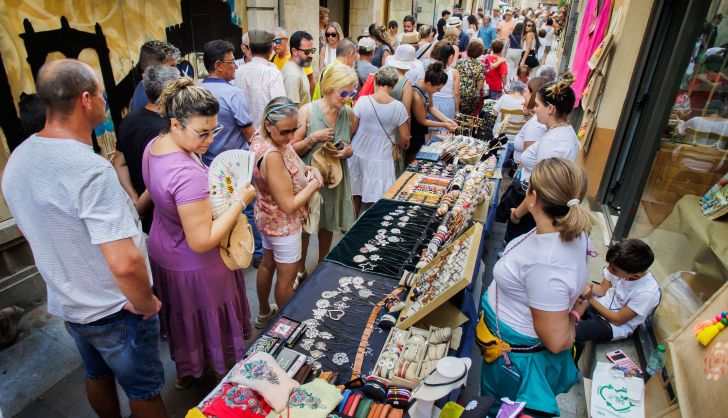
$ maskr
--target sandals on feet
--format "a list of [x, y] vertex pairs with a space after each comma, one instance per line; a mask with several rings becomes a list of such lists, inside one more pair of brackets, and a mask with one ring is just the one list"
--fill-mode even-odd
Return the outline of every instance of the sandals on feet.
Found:
[[307, 271], [302, 271], [304, 272], [298, 272], [294, 281], [292, 287], [294, 291], [306, 280], [307, 276]]
[[278, 313], [278, 309], [277, 305], [273, 304], [270, 308], [271, 308], [268, 314], [264, 315], [258, 314], [255, 320], [255, 328], [260, 329], [264, 328], [268, 321]]

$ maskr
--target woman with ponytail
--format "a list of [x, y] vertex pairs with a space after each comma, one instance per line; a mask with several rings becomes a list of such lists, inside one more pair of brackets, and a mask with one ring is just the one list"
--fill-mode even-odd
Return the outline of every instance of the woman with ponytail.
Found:
[[[536, 94], [533, 111], [538, 121], [546, 127], [546, 131], [540, 140], [525, 150], [520, 157], [521, 181], [522, 190], [526, 190], [533, 168], [538, 162], [551, 157], [558, 157], [576, 161], [579, 145], [577, 134], [568, 122], [569, 115], [574, 107], [575, 95], [570, 85], [574, 80], [573, 74], [567, 72], [556, 82], [543, 85]], [[512, 209], [510, 215], [505, 237], [506, 243], [532, 229], [536, 223], [523, 202], [518, 206]]]
[[229, 234], [243, 210], [255, 197], [255, 189], [249, 183], [243, 186], [228, 209], [213, 221], [207, 168], [198, 156], [204, 154], [221, 128], [217, 119], [219, 103], [209, 90], [197, 85], [190, 78], [181, 78], [166, 85], [156, 103], [164, 122], [161, 134], [147, 145], [142, 160], [143, 179], [155, 207], [148, 243], [148, 250], [155, 291], [163, 305], [159, 313], [162, 337], [168, 340], [171, 357], [176, 365], [178, 389], [186, 388], [210, 366], [219, 377], [229, 370], [228, 364], [241, 358], [245, 351], [244, 343], [252, 334], [243, 270], [231, 271], [222, 260], [219, 247], [223, 237]]
[[526, 415], [549, 416], [560, 415], [556, 396], [569, 390], [579, 377], [571, 355], [571, 349], [575, 341], [575, 327], [589, 304], [580, 297], [587, 280], [587, 260], [590, 253], [589, 238], [591, 227], [591, 214], [579, 204], [586, 194], [587, 186], [586, 173], [575, 162], [560, 158], [550, 158], [540, 161], [533, 169], [524, 205], [535, 220], [535, 227], [525, 235], [509, 243], [493, 270], [493, 280], [481, 302], [483, 312], [478, 337], [491, 345], [483, 347], [485, 359], [481, 371], [481, 391], [483, 396], [505, 397], [526, 403]]
[[[258, 193], [255, 205], [255, 220], [257, 228], [261, 231], [264, 251], [262, 260], [257, 273], [257, 291], [260, 309], [255, 322], [256, 328], [263, 328], [269, 319], [289, 300], [293, 293], [293, 286], [302, 252], [302, 227], [301, 218], [306, 204], [314, 193], [322, 187], [323, 181], [320, 173], [316, 168], [305, 165], [292, 146], [291, 142], [299, 123], [298, 110], [294, 103], [286, 97], [279, 97], [272, 100], [264, 109], [260, 135], [255, 135], [249, 149], [257, 155], [253, 176]], [[268, 301], [274, 272], [278, 274], [274, 293], [277, 305], [271, 306]]]

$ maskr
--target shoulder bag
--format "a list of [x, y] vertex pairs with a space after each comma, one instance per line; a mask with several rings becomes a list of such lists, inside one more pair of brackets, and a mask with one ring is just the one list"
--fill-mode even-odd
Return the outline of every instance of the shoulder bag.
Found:
[[370, 103], [374, 112], [375, 116], [377, 120], [384, 132], [386, 136], [391, 144], [391, 152], [395, 167], [400, 164], [403, 159], [401, 150], [396, 142], [391, 137], [382, 123], [377, 113], [376, 108], [373, 101], [369, 95]]

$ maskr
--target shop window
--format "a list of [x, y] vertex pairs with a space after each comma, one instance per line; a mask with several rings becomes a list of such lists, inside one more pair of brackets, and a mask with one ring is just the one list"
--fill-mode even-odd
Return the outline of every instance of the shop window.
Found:
[[[659, 148], [653, 161], [651, 170], [639, 203], [629, 237], [643, 239], [654, 249], [656, 260], [651, 269], [660, 282], [663, 290], [663, 301], [656, 315], [655, 330], [658, 339], [662, 341], [681, 328], [697, 309], [723, 285], [728, 277], [728, 217], [719, 215], [726, 212], [725, 201], [714, 200], [710, 208], [700, 205], [718, 193], [725, 199], [726, 187], [714, 185], [725, 182], [728, 166], [728, 19], [723, 19], [721, 13], [728, 11], [728, 1], [714, 1], [701, 33], [694, 43], [690, 61], [684, 73], [669, 120], [660, 140]], [[703, 198], [710, 190], [711, 196]]]

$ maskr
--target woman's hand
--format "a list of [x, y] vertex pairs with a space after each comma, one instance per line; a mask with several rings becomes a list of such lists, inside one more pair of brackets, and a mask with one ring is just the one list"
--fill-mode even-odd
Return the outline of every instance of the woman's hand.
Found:
[[458, 124], [455, 122], [451, 120], [449, 122], [445, 122], [445, 127], [448, 131], [453, 132], [457, 130], [458, 128]]
[[323, 186], [324, 182], [321, 174], [318, 168], [311, 166], [307, 166], [309, 174], [310, 174], [309, 179], [310, 177], [309, 182], [313, 182], [315, 180], [317, 185], [317, 189], [319, 189]]
[[589, 284], [583, 289], [581, 297], [584, 300], [588, 301], [592, 298], [594, 297], [593, 290], [593, 284]]
[[239, 197], [242, 201], [243, 205], [246, 206], [253, 200], [256, 194], [256, 189], [250, 183], [246, 183], [239, 189]]
[[325, 142], [333, 139], [334, 135], [334, 130], [331, 128], [325, 128], [312, 132], [309, 137], [315, 142]]
[[516, 208], [511, 208], [510, 211], [509, 222], [513, 224], [517, 224], [520, 222], [520, 218], [516, 216], [515, 212]]
[[353, 154], [353, 149], [350, 144], [344, 143], [342, 142], [343, 146], [341, 150], [334, 154], [334, 157], [338, 159], [346, 159], [350, 158]]

